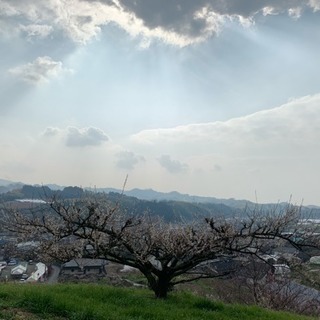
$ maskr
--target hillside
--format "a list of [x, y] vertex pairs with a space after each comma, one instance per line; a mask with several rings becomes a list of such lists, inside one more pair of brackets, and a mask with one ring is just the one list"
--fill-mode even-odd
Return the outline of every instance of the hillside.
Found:
[[[61, 200], [72, 199], [77, 199], [87, 196], [92, 196], [109, 201], [111, 206], [118, 204], [121, 209], [129, 214], [134, 215], [148, 214], [162, 217], [166, 222], [189, 221], [205, 217], [225, 217], [225, 218], [244, 215], [245, 217], [249, 213], [257, 210], [261, 213], [279, 212], [285, 209], [288, 203], [270, 204], [255, 204], [248, 201], [246, 206], [244, 201], [234, 200], [223, 200], [209, 201], [209, 198], [194, 197], [200, 202], [191, 202], [191, 196], [185, 197], [175, 192], [161, 195], [175, 195], [171, 199], [185, 199], [183, 200], [170, 200], [170, 196], [168, 201], [161, 197], [156, 197], [157, 193], [153, 190], [151, 193], [140, 190], [136, 197], [129, 194], [136, 194], [136, 192], [129, 192], [122, 194], [115, 189], [106, 189], [102, 192], [83, 189], [78, 187], [66, 187], [60, 190], [52, 189], [47, 186], [36, 186], [24, 185], [13, 190], [0, 194], [0, 202], [28, 199], [40, 199], [45, 200], [54, 196]], [[317, 207], [310, 208], [306, 207], [301, 207], [301, 211], [307, 218], [320, 218], [320, 209]], [[142, 199], [144, 193], [146, 198], [150, 200]], [[151, 200], [153, 194], [157, 199]]]
[[215, 216], [222, 216], [226, 217], [235, 215], [236, 210], [223, 204], [207, 203], [192, 203], [180, 201], [152, 201], [144, 200], [114, 192], [104, 193], [95, 193], [76, 187], [67, 187], [62, 190], [52, 190], [46, 186], [41, 187], [37, 186], [29, 186], [25, 185], [20, 188], [10, 191], [6, 193], [0, 194], [0, 201], [4, 202], [27, 199], [39, 199], [44, 200], [55, 196], [59, 199], [78, 199], [82, 197], [90, 195], [98, 199], [108, 200], [111, 206], [119, 205], [122, 211], [126, 212], [131, 215], [135, 215], [148, 214], [162, 217], [166, 222], [183, 221], [189, 221], [199, 218]]
[[127, 289], [110, 287], [103, 285], [64, 285], [27, 285], [17, 284], [15, 285], [0, 285], [0, 292], [1, 304], [0, 318], [4, 320], [38, 320], [42, 319], [55, 320], [65, 320], [69, 319], [76, 320], [131, 320], [135, 319], [144, 320], [176, 320], [180, 319], [191, 320], [203, 319], [210, 320], [238, 320], [242, 319], [251, 320], [307, 320], [312, 318], [281, 312], [269, 311], [255, 306], [227, 305], [191, 295], [186, 293], [172, 294], [167, 300], [155, 300], [149, 291], [141, 289]]
[[[223, 215], [231, 212], [242, 210], [253, 210], [258, 208], [264, 211], [274, 210], [275, 207], [281, 209], [288, 205], [288, 202], [272, 203], [260, 204], [262, 203], [255, 203], [245, 199], [237, 199], [231, 198], [229, 199], [183, 194], [176, 191], [166, 192], [161, 192], [150, 189], [141, 189], [135, 188], [131, 190], [123, 190], [112, 188], [89, 188], [67, 187], [54, 184], [26, 186], [26, 185], [20, 182], [15, 182], [3, 179], [0, 179], [0, 196], [6, 194], [5, 198], [12, 194], [12, 199], [18, 198], [24, 196], [18, 191], [24, 188], [29, 187], [33, 188], [33, 191], [29, 192], [29, 197], [34, 198], [40, 196], [42, 199], [44, 195], [50, 195], [54, 192], [66, 198], [70, 197], [69, 191], [73, 192], [73, 195], [78, 196], [82, 193], [82, 191], [94, 193], [102, 193], [106, 194], [113, 193], [123, 194], [129, 197], [155, 202], [179, 202], [190, 203], [198, 205], [202, 205], [202, 208], [207, 208], [211, 206], [215, 210], [220, 207]], [[314, 218], [320, 218], [320, 207], [315, 205], [303, 206], [303, 210], [307, 215], [311, 214]]]

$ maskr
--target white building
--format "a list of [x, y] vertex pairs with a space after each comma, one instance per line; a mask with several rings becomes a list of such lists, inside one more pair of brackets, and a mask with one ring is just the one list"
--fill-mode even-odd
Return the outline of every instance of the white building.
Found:
[[40, 262], [36, 264], [36, 269], [26, 281], [30, 282], [43, 281], [44, 281], [45, 277], [47, 273], [47, 266], [43, 263]]

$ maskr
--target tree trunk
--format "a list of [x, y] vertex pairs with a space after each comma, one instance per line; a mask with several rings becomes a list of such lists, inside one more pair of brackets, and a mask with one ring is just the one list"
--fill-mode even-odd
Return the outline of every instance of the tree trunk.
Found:
[[168, 293], [172, 288], [172, 286], [171, 282], [172, 276], [171, 276], [166, 273], [160, 274], [158, 272], [156, 276], [152, 271], [141, 268], [140, 267], [140, 271], [144, 274], [147, 279], [149, 288], [155, 293], [155, 297], [158, 298], [164, 299], [167, 297]]
[[154, 290], [156, 298], [164, 299], [167, 298], [167, 295], [169, 291], [170, 291], [172, 286], [170, 282], [171, 278], [165, 275], [159, 277], [156, 283], [156, 286]]

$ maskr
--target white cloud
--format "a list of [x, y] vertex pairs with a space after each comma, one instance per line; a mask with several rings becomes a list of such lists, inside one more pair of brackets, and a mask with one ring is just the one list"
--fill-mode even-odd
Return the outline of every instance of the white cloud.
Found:
[[66, 135], [66, 145], [70, 147], [77, 147], [94, 146], [98, 146], [105, 142], [109, 140], [108, 136], [100, 129], [92, 127], [84, 128], [80, 129], [75, 127], [68, 127]]
[[64, 69], [61, 61], [55, 61], [50, 57], [44, 56], [37, 58], [32, 62], [22, 65], [9, 69], [9, 73], [15, 76], [19, 79], [28, 83], [33, 84], [47, 82], [50, 78], [55, 77], [62, 73], [67, 71], [67, 69]]
[[20, 12], [19, 11], [15, 6], [11, 4], [7, 1], [0, 0], [0, 17], [3, 16], [14, 16], [19, 15]]
[[67, 147], [80, 147], [95, 146], [99, 146], [108, 141], [109, 141], [108, 135], [102, 130], [98, 128], [93, 127], [79, 128], [72, 126], [70, 126], [65, 129], [63, 129], [52, 127], [47, 127], [42, 134], [45, 138], [56, 137], [62, 139]]
[[130, 151], [122, 151], [116, 154], [117, 162], [117, 167], [123, 169], [128, 170], [132, 170], [139, 162], [143, 162], [146, 160], [141, 156], [137, 155], [134, 153]]
[[174, 174], [177, 173], [185, 172], [187, 170], [188, 166], [188, 165], [177, 160], [173, 160], [169, 155], [162, 155], [158, 160], [161, 166], [164, 168], [169, 172]]
[[320, 10], [320, 0], [310, 0], [309, 2], [309, 6], [315, 10], [313, 11], [317, 11]]
[[28, 25], [21, 25], [20, 28], [21, 31], [26, 33], [29, 38], [33, 37], [46, 38], [49, 34], [53, 32], [53, 27], [48, 25], [34, 24], [30, 24]]
[[60, 130], [59, 128], [51, 127], [47, 127], [43, 133], [41, 134], [46, 137], [51, 137], [55, 136], [59, 134]]
[[290, 16], [295, 19], [297, 19], [301, 17], [302, 12], [302, 8], [301, 7], [297, 7], [295, 8], [290, 8], [288, 11], [289, 16]]
[[194, 124], [165, 129], [144, 130], [132, 136], [133, 147], [146, 155], [155, 157], [159, 154], [171, 154], [161, 158], [162, 166], [174, 172], [175, 164], [178, 172], [180, 167], [179, 163], [171, 159], [181, 159], [188, 164], [188, 169], [185, 174], [179, 176], [180, 190], [196, 194], [213, 194], [218, 197], [234, 197], [247, 199], [255, 201], [255, 190], [258, 194], [258, 201], [267, 202], [287, 201], [292, 193], [294, 201], [300, 203], [303, 198], [306, 204], [318, 203], [317, 186], [319, 179], [320, 143], [320, 94], [293, 100], [286, 104], [276, 108], [262, 111], [243, 117], [235, 118], [228, 121]]
[[274, 156], [295, 155], [302, 150], [314, 154], [318, 153], [316, 147], [320, 147], [320, 95], [306, 97], [292, 101], [287, 104], [277, 108], [258, 112], [254, 114], [244, 117], [232, 119], [225, 122], [217, 122], [198, 124], [193, 124], [167, 129], [163, 129], [145, 130], [130, 137], [133, 141], [141, 145], [145, 145], [151, 148], [154, 146], [166, 148], [170, 145], [181, 146], [180, 149], [184, 149], [184, 153], [188, 153], [192, 154], [198, 152], [205, 153], [216, 152], [230, 155], [253, 156]]

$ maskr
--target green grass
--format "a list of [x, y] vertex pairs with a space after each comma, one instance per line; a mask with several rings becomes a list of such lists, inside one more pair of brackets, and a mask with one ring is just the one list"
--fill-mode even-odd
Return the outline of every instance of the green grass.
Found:
[[0, 286], [0, 320], [38, 320], [42, 319], [59, 320], [105, 320], [109, 319], [116, 320], [164, 320], [186, 319], [205, 320], [234, 320], [239, 319], [270, 320], [281, 319], [286, 320], [311, 319], [311, 318], [280, 312], [269, 311], [255, 306], [251, 307], [239, 305], [227, 305], [198, 297], [188, 293], [172, 293], [167, 300], [156, 300], [151, 291], [140, 289], [128, 289], [89, 284], [34, 285], [22, 284], [14, 285], [6, 284]]

